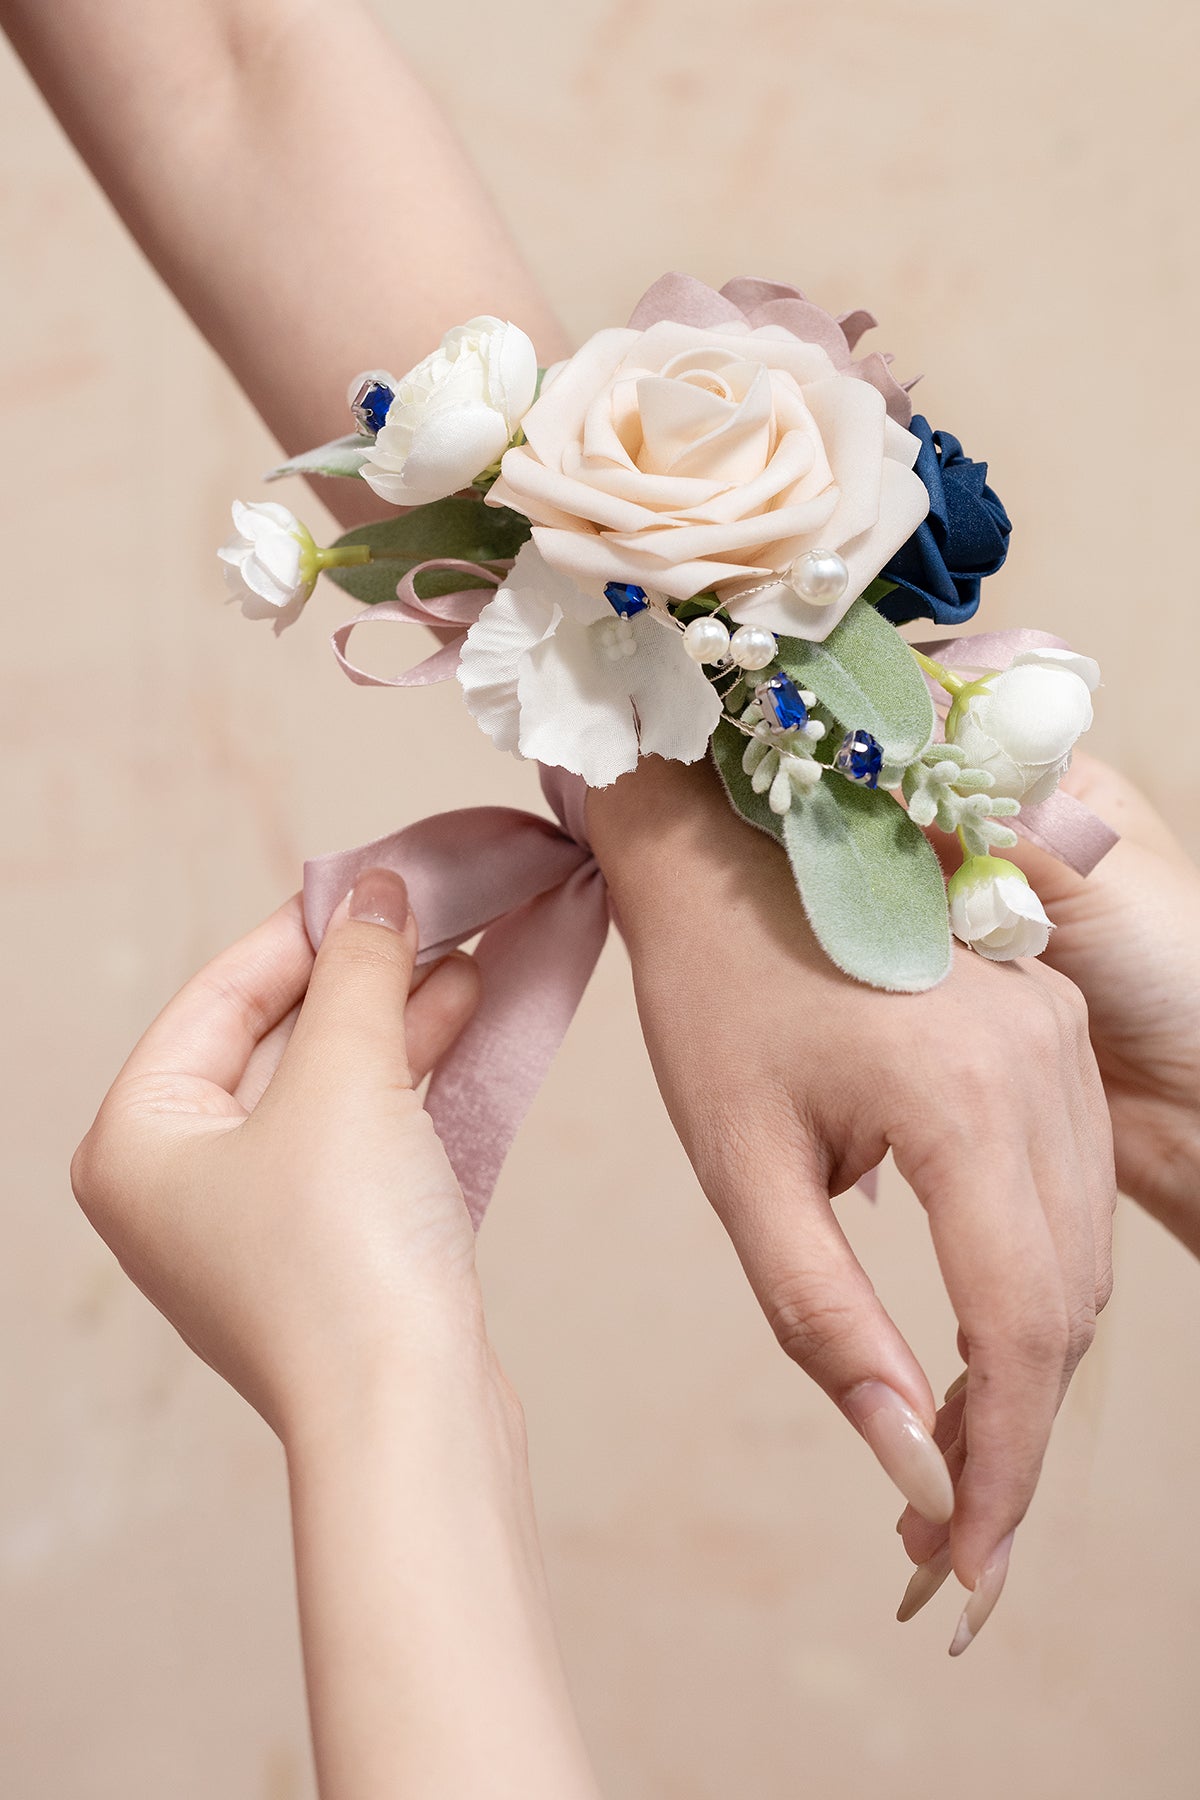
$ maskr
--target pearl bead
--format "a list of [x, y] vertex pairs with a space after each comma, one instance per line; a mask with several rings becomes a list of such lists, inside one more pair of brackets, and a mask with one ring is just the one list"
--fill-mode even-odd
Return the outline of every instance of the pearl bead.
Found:
[[835, 551], [816, 549], [805, 553], [794, 561], [788, 572], [787, 581], [801, 599], [814, 606], [825, 606], [834, 603], [844, 595], [849, 581], [849, 573], [845, 561]]
[[744, 670], [759, 671], [774, 659], [777, 649], [777, 641], [774, 633], [763, 627], [751, 625], [741, 625], [733, 634], [729, 644], [729, 653], [735, 663]]
[[685, 650], [691, 659], [700, 664], [714, 664], [720, 662], [728, 655], [730, 647], [730, 634], [725, 624], [713, 616], [704, 616], [692, 620], [684, 629], [683, 640]]

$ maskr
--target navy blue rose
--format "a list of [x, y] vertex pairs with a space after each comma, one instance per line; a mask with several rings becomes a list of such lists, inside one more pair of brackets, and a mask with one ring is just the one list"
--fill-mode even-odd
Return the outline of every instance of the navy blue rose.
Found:
[[999, 570], [1005, 559], [1012, 525], [1000, 500], [987, 483], [987, 465], [966, 457], [958, 440], [947, 432], [932, 430], [924, 416], [914, 415], [909, 428], [922, 444], [914, 469], [929, 490], [930, 508], [927, 518], [881, 573], [881, 579], [896, 584], [893, 590], [877, 603], [879, 612], [895, 624], [926, 617], [940, 625], [956, 625], [969, 620], [978, 609], [981, 579]]

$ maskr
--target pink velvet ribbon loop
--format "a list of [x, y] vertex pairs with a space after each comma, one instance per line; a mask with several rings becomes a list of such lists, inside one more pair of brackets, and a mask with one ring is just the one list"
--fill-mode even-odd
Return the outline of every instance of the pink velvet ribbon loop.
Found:
[[[335, 658], [348, 678], [357, 685], [380, 687], [409, 687], [439, 682], [454, 677], [467, 631], [503, 577], [487, 567], [466, 561], [442, 558], [428, 560], [410, 569], [397, 584], [397, 601], [367, 607], [334, 630], [331, 640]], [[354, 629], [371, 622], [421, 624], [442, 631], [447, 625], [462, 627], [435, 652], [416, 666], [394, 677], [376, 676], [350, 662], [346, 650]], [[466, 573], [488, 584], [484, 587], [458, 591], [422, 600], [416, 592], [415, 577], [428, 571]]]
[[[308, 861], [304, 871], [304, 917], [311, 941], [318, 946], [334, 910], [366, 869], [384, 866], [404, 877], [420, 932], [419, 964], [432, 962], [481, 932], [475, 954], [483, 982], [479, 1009], [432, 1076], [425, 1102], [462, 1188], [473, 1222], [478, 1226], [513, 1138], [541, 1084], [582, 997], [608, 933], [608, 888], [577, 820], [578, 837], [547, 819], [509, 808], [483, 806], [435, 816], [357, 849]], [[580, 797], [552, 774], [542, 786], [563, 817], [578, 812]]]

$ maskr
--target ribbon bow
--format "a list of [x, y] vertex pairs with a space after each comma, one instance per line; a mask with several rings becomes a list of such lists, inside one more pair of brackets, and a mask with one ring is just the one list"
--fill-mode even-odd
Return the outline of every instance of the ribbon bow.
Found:
[[[304, 917], [311, 941], [318, 945], [333, 913], [359, 876], [369, 868], [386, 866], [406, 880], [421, 935], [417, 965], [426, 965], [481, 933], [475, 953], [483, 980], [478, 1010], [432, 1076], [425, 1101], [462, 1188], [474, 1224], [479, 1224], [512, 1141], [568, 1028], [605, 942], [610, 918], [607, 885], [585, 834], [585, 783], [560, 768], [541, 768], [542, 790], [558, 822], [509, 807], [470, 808], [438, 815], [356, 849], [311, 860], [304, 867]], [[396, 601], [367, 608], [333, 632], [333, 652], [348, 677], [359, 685], [412, 687], [452, 678], [467, 630], [502, 577], [478, 564], [436, 558], [409, 571], [398, 584]], [[1079, 801], [1060, 792], [1015, 819], [1017, 829], [1085, 875], [1118, 837]], [[418, 623], [455, 634], [421, 664], [395, 677], [373, 676], [350, 662], [346, 650], [354, 628], [367, 622]], [[1000, 670], [1022, 650], [1063, 644], [1040, 631], [1011, 631], [945, 640], [920, 647], [954, 669]], [[426, 570], [465, 572], [484, 585], [422, 601], [414, 579]]]
[[[474, 1224], [482, 1219], [505, 1156], [567, 1030], [605, 942], [609, 923], [608, 888], [587, 840], [584, 819], [585, 784], [560, 769], [542, 769], [542, 789], [559, 822], [507, 807], [476, 807], [437, 815], [359, 848], [308, 861], [304, 870], [304, 916], [311, 942], [319, 944], [331, 915], [361, 873], [385, 866], [405, 879], [421, 934], [418, 965], [427, 965], [482, 932], [475, 954], [482, 976], [481, 1002], [471, 1020], [431, 1077], [425, 1103], [457, 1175]], [[501, 577], [477, 564], [439, 560], [410, 571], [398, 585], [398, 601], [366, 609], [333, 633], [334, 654], [349, 678], [361, 685], [418, 686], [453, 677], [467, 629]], [[371, 620], [460, 627], [453, 638], [414, 669], [392, 677], [371, 676], [348, 661], [347, 644], [354, 627]], [[431, 568], [468, 573], [489, 585], [422, 601], [415, 592], [414, 577]]]

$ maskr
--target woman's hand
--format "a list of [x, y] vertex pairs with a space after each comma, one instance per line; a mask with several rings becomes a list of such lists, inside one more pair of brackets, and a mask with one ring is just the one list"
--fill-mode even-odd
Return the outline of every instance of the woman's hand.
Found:
[[[1200, 947], [1195, 926], [1200, 918], [1200, 873], [1159, 815], [1132, 784], [1102, 762], [1078, 751], [1063, 786], [1122, 833], [1121, 840], [1086, 879], [1024, 840], [1006, 855], [1024, 869], [1056, 925], [1043, 960], [1070, 978], [1088, 1003], [1090, 1033], [1111, 1113], [1118, 1180], [1122, 1189], [1160, 1219], [1195, 1253], [1200, 1255]], [[918, 1565], [899, 1615], [908, 1619], [933, 1595], [951, 1567], [947, 1533], [909, 1510], [901, 1521], [906, 1550]], [[957, 1482], [966, 1452], [964, 1392], [954, 1384], [940, 1413], [934, 1435]], [[950, 868], [959, 860], [957, 844], [932, 833]]]
[[449, 1163], [413, 1088], [470, 1016], [477, 994], [475, 966], [457, 955], [438, 965], [409, 998], [418, 937], [401, 880], [380, 869], [364, 874], [333, 920], [314, 961], [295, 901], [195, 977], [152, 1026], [117, 1079], [72, 1166], [78, 1199], [130, 1274], [200, 1355], [246, 1396], [279, 1432], [287, 1449], [305, 1666], [322, 1800], [384, 1800], [399, 1792], [440, 1800], [485, 1793], [501, 1800], [597, 1800], [560, 1670], [537, 1541], [520, 1412], [488, 1349], [475, 1274], [473, 1230]]
[[[920, 996], [887, 995], [844, 979], [815, 946], [779, 848], [735, 818], [709, 769], [648, 760], [634, 777], [590, 798], [589, 825], [627, 939], [646, 1039], [671, 1117], [784, 1348], [839, 1404], [942, 1540], [953, 1499], [953, 1568], [972, 1591], [968, 1634], [1002, 1579], [1008, 1539], [1030, 1502], [1057, 1407], [1109, 1294], [1111, 1215], [1115, 1196], [1109, 1122], [1079, 993], [1066, 979], [1032, 962], [997, 966], [962, 950], [945, 985]], [[829, 1201], [876, 1165], [888, 1149], [924, 1204], [972, 1373], [964, 1406], [970, 1441], [953, 1498], [945, 1464], [930, 1440], [936, 1413], [928, 1382], [846, 1242]]]
[[1088, 1004], [1091, 1034], [1112, 1117], [1119, 1186], [1200, 1255], [1200, 872], [1154, 808], [1130, 782], [1096, 758], [1078, 754], [1064, 786], [1123, 834], [1121, 840], [1086, 879], [1027, 843], [1007, 854], [1025, 870], [1056, 925], [1044, 960], [1077, 984]]
[[80, 1204], [135, 1281], [192, 1346], [283, 1434], [334, 1377], [340, 1390], [396, 1350], [420, 1358], [426, 1341], [484, 1341], [470, 1226], [452, 1171], [414, 1088], [466, 1022], [478, 994], [471, 960], [455, 956], [436, 968], [407, 1001], [417, 941], [402, 882], [385, 871], [373, 871], [359, 883], [315, 962], [295, 899], [194, 978], [153, 1024], [122, 1069], [75, 1158], [71, 1175]]

